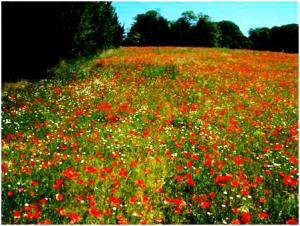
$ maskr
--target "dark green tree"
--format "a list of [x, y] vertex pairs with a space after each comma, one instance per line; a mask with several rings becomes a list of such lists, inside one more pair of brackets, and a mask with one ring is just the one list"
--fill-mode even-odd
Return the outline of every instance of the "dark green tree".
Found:
[[167, 45], [169, 41], [169, 32], [170, 34], [169, 22], [156, 11], [151, 9], [144, 14], [139, 14], [135, 17], [135, 21], [127, 35], [125, 43], [128, 45], [148, 46], [160, 46]]
[[74, 37], [74, 53], [80, 55], [90, 55], [102, 50], [119, 46], [123, 37], [124, 28], [118, 23], [118, 19], [113, 7], [111, 6], [111, 2], [87, 2], [85, 5], [85, 9]]
[[279, 27], [275, 26], [270, 29], [268, 28], [262, 28], [250, 29], [249, 34], [250, 34], [249, 38], [252, 44], [252, 48], [258, 50], [281, 51], [293, 53], [297, 53], [299, 45], [299, 33], [298, 35], [299, 29], [298, 24], [289, 24]]
[[172, 45], [179, 46], [191, 46], [192, 44], [191, 39], [192, 41], [192, 28], [196, 23], [198, 19], [198, 16], [192, 11], [186, 11], [182, 13], [180, 18], [176, 21], [171, 23], [171, 35], [170, 42]]
[[211, 21], [209, 16], [200, 14], [199, 17], [197, 24], [193, 26], [192, 33], [194, 40], [192, 41], [193, 45], [197, 46], [208, 47], [216, 47], [220, 46], [221, 34], [221, 32], [217, 22], [213, 22]]
[[[52, 67], [62, 58], [77, 57], [79, 52], [86, 55], [95, 53], [96, 51], [120, 45], [123, 35], [123, 29], [118, 23], [117, 17], [110, 2], [103, 2], [99, 3], [91, 2], [2, 2], [2, 80], [15, 79], [19, 77], [34, 78], [42, 78], [46, 73], [46, 69]], [[81, 46], [79, 49], [78, 42]]]
[[271, 31], [269, 28], [265, 27], [261, 28], [251, 29], [249, 31], [249, 40], [251, 41], [252, 49], [261, 50], [271, 50]]
[[220, 46], [222, 47], [238, 49], [245, 48], [247, 47], [247, 39], [240, 30], [240, 28], [234, 23], [230, 21], [221, 21], [217, 23], [221, 31], [221, 35]]
[[271, 30], [271, 50], [276, 51], [283, 51], [292, 53], [296, 53], [298, 52], [299, 42], [299, 34], [298, 36], [299, 29], [297, 24], [287, 24], [289, 25], [284, 25], [280, 27], [274, 26]]

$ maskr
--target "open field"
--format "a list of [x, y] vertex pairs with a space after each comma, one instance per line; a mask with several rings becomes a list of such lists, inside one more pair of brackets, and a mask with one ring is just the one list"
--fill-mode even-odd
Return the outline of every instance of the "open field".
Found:
[[128, 47], [111, 51], [98, 58], [69, 64], [64, 62], [55, 70], [56, 78], [38, 82], [25, 88], [12, 89], [2, 99], [2, 224], [207, 224], [298, 224], [298, 54], [207, 48], [139, 47]]

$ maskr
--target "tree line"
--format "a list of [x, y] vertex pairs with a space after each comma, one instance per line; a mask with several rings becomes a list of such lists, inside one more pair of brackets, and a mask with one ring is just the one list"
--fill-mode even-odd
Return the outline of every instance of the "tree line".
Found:
[[40, 78], [47, 73], [45, 69], [53, 67], [61, 59], [68, 59], [92, 55], [99, 51], [111, 48], [119, 47], [123, 38], [124, 28], [120, 24], [116, 13], [110, 2], [2, 2], [2, 80], [10, 80], [18, 78]]
[[213, 22], [208, 15], [196, 14], [192, 11], [184, 11], [176, 21], [167, 21], [158, 11], [152, 10], [136, 15], [134, 23], [124, 39], [124, 27], [119, 22], [114, 8], [110, 2], [2, 2], [2, 81], [20, 77], [31, 78], [39, 78], [46, 74], [46, 69], [52, 67], [62, 59], [68, 59], [92, 55], [100, 51], [111, 48], [116, 48], [122, 45], [127, 46], [187, 46], [222, 47], [240, 49], [251, 49], [290, 52], [294, 53], [298, 52], [298, 24], [290, 24], [279, 27], [250, 29], [249, 37], [245, 37], [236, 24], [230, 21]]
[[239, 27], [235, 23], [226, 20], [218, 22], [211, 21], [209, 16], [202, 14], [196, 14], [192, 11], [186, 11], [182, 13], [180, 18], [175, 21], [169, 21], [162, 16], [155, 10], [150, 10], [143, 14], [139, 14], [135, 17], [135, 21], [131, 27], [123, 43], [124, 45], [143, 46], [191, 46], [214, 47], [220, 47], [240, 49], [268, 50], [271, 51], [283, 51], [293, 53], [298, 53], [298, 24], [290, 24], [279, 27], [276, 26], [270, 29], [265, 27], [261, 28], [250, 29], [249, 33], [249, 37], [247, 37], [241, 32]]

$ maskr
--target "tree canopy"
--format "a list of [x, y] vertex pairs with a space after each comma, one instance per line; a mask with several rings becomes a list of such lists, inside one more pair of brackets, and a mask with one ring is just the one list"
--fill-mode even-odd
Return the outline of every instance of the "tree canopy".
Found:
[[26, 78], [40, 77], [46, 73], [46, 69], [55, 65], [60, 59], [64, 59], [81, 55], [90, 55], [107, 48], [118, 47], [123, 37], [124, 28], [119, 24], [117, 16], [110, 2], [2, 2], [2, 79], [7, 81], [11, 77], [28, 77]]
[[130, 45], [144, 46], [151, 45], [159, 46], [168, 44], [169, 32], [169, 25], [167, 20], [161, 16], [158, 12], [154, 10], [150, 10], [143, 14], [138, 14], [135, 18], [136, 22], [132, 26], [128, 35], [126, 42]]
[[228, 48], [232, 48], [237, 49], [246, 48], [248, 47], [247, 43], [247, 39], [240, 30], [240, 28], [234, 23], [230, 21], [229, 21], [226, 20], [218, 22], [219, 29], [220, 27], [221, 35], [220, 46]]
[[168, 21], [156, 10], [151, 10], [136, 16], [135, 21], [124, 39], [124, 27], [119, 24], [117, 15], [110, 2], [2, 2], [2, 79], [6, 80], [12, 75], [20, 75], [30, 77], [43, 75], [47, 68], [54, 66], [61, 59], [82, 56], [88, 56], [105, 49], [117, 47], [121, 45], [148, 46], [201, 46], [205, 47], [246, 48], [258, 50], [281, 51], [298, 53], [298, 24], [289, 24], [278, 27], [269, 28], [265, 27], [250, 29], [248, 38], [244, 36], [237, 25], [230, 21], [213, 22], [208, 15], [197, 14], [190, 10], [183, 12], [180, 18], [174, 21]]
[[170, 45], [177, 46], [191, 46], [214, 47], [219, 47], [240, 49], [242, 48], [259, 50], [282, 51], [295, 53], [298, 52], [298, 24], [290, 24], [279, 27], [267, 28], [265, 27], [250, 29], [248, 38], [241, 32], [239, 27], [234, 22], [225, 20], [218, 22], [211, 21], [210, 16], [201, 14], [202, 13], [197, 14], [190, 10], [183, 12], [179, 18], [175, 21], [169, 21], [166, 19], [155, 10], [150, 10], [143, 14], [139, 14], [135, 17], [135, 21], [128, 33], [123, 44], [128, 45], [143, 46], [147, 45], [152, 46]]

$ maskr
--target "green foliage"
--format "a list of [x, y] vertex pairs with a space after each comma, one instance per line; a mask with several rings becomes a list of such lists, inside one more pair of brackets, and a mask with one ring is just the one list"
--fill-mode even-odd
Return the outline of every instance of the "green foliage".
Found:
[[152, 65], [148, 65], [142, 70], [141, 74], [146, 77], [153, 78], [160, 76], [170, 77], [173, 81], [175, 79], [177, 72], [178, 74], [177, 70], [176, 65], [166, 65], [158, 67], [153, 67]]
[[191, 46], [214, 47], [221, 47], [239, 49], [248, 49], [250, 48], [260, 50], [283, 51], [296, 53], [298, 50], [298, 24], [290, 24], [279, 27], [274, 27], [271, 29], [263, 27], [264, 28], [249, 29], [250, 38], [246, 38], [235, 23], [226, 20], [218, 22], [211, 21], [210, 17], [201, 13], [195, 14], [191, 9], [182, 13], [180, 18], [175, 21], [169, 21], [160, 15], [158, 11], [150, 10], [143, 14], [138, 14], [135, 18], [135, 22], [130, 29], [123, 43], [126, 46]]
[[138, 14], [135, 18], [136, 22], [132, 26], [125, 41], [125, 45], [130, 45], [145, 46], [149, 45], [156, 46], [166, 45], [168, 42], [170, 37], [169, 34], [169, 25], [167, 20], [163, 17], [155, 10], [151, 10], [143, 14]]
[[221, 32], [219, 28], [217, 23], [211, 21], [209, 16], [205, 15], [200, 15], [199, 19], [195, 27], [193, 27], [194, 41], [194, 45], [198, 46], [209, 47], [218, 47], [221, 37]]
[[266, 27], [264, 27], [262, 28], [250, 29], [249, 34], [250, 35], [249, 38], [252, 42], [253, 47], [254, 49], [263, 50], [270, 50], [271, 34], [270, 29]]
[[238, 26], [234, 23], [230, 21], [221, 21], [217, 23], [221, 31], [222, 35], [220, 42], [221, 47], [239, 49], [247, 47], [246, 42], [247, 38], [243, 35]]
[[299, 36], [298, 34], [299, 28], [297, 24], [287, 24], [289, 25], [284, 25], [280, 27], [275, 26], [270, 29], [265, 27], [263, 28], [250, 29], [249, 34], [249, 38], [252, 43], [252, 48], [260, 50], [281, 51], [295, 53], [299, 52], [298, 51], [299, 41]]
[[82, 16], [74, 38], [74, 47], [76, 55], [89, 55], [94, 54], [98, 51], [115, 47], [120, 45], [120, 42], [123, 37], [122, 35], [124, 31], [123, 27], [119, 25], [117, 16], [111, 6], [111, 2], [90, 2], [85, 5], [85, 10]]

